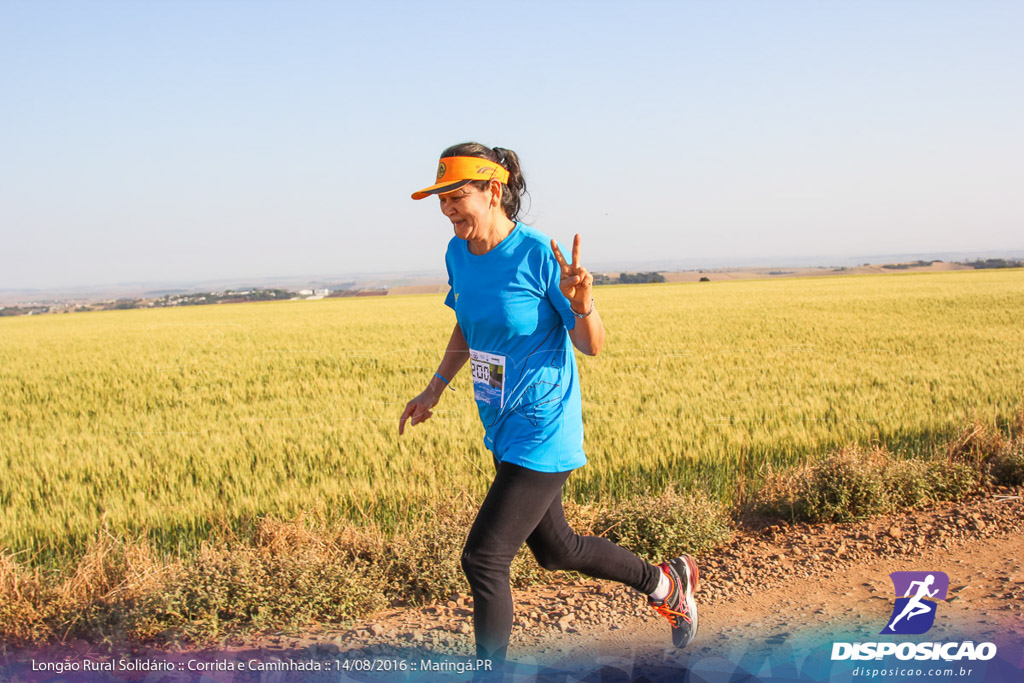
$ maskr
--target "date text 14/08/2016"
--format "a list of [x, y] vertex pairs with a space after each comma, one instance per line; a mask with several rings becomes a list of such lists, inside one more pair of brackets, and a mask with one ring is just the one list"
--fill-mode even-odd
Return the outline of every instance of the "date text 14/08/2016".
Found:
[[492, 671], [492, 660], [484, 659], [457, 661], [433, 660], [429, 659], [411, 660], [400, 658], [353, 658], [335, 660], [338, 670], [355, 672], [359, 671], [368, 672], [404, 671], [415, 672], [438, 672], [462, 674], [480, 671]]

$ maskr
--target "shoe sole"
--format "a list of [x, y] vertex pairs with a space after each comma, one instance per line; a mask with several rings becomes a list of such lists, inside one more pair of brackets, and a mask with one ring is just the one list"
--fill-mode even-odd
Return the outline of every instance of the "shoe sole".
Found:
[[690, 555], [682, 555], [679, 562], [672, 562], [675, 569], [686, 582], [686, 587], [683, 593], [683, 598], [690, 621], [687, 628], [672, 628], [673, 644], [678, 648], [684, 648], [692, 642], [698, 630], [698, 618], [697, 607], [693, 595], [699, 584], [699, 567]]

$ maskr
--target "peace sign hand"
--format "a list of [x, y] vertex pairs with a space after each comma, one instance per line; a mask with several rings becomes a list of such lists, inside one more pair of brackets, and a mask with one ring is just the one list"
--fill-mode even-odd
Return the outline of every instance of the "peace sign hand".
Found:
[[567, 263], [555, 240], [551, 240], [552, 249], [561, 269], [560, 290], [569, 300], [574, 311], [581, 314], [587, 313], [591, 307], [593, 277], [587, 269], [579, 265], [579, 258], [581, 239], [577, 233], [574, 237], [571, 263]]

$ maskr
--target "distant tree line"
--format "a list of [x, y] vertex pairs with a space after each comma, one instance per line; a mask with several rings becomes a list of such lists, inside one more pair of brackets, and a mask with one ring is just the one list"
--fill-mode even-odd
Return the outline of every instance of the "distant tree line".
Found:
[[26, 315], [30, 315], [44, 313], [48, 311], [48, 307], [44, 306], [5, 306], [0, 308], [0, 317]]
[[1017, 259], [1013, 259], [991, 258], [992, 259], [979, 260], [965, 262], [961, 262], [961, 265], [965, 265], [978, 269], [1015, 268], [1024, 266], [1024, 261]]
[[619, 284], [659, 283], [666, 281], [663, 275], [657, 272], [647, 272], [631, 273], [621, 272], [617, 280], [605, 274], [594, 274], [594, 285]]
[[942, 260], [918, 260], [913, 262], [890, 264], [884, 264], [880, 267], [888, 269], [908, 269], [912, 267], [928, 267], [935, 263], [942, 263]]

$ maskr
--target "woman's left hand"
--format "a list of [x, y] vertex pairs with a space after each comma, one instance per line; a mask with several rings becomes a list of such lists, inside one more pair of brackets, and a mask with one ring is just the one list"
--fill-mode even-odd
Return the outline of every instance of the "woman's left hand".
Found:
[[581, 239], [577, 233], [574, 237], [572, 252], [572, 263], [567, 263], [555, 240], [551, 239], [551, 244], [555, 257], [561, 268], [560, 290], [569, 299], [572, 309], [581, 314], [587, 313], [591, 308], [593, 277], [587, 269], [579, 265], [579, 258]]

